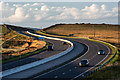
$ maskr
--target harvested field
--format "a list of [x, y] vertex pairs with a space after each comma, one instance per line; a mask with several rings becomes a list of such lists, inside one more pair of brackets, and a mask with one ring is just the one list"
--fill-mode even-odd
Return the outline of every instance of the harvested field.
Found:
[[89, 38], [91, 37], [97, 39], [103, 40], [108, 42], [117, 43], [118, 43], [118, 36], [119, 38], [118, 33], [119, 33], [118, 28], [120, 28], [120, 27], [119, 25], [115, 25], [101, 24], [58, 24], [60, 25], [55, 25], [52, 27], [44, 29], [45, 32], [47, 33], [61, 35], [65, 35], [69, 36], [70, 34], [74, 34], [74, 36], [79, 37], [89, 37]]
[[[27, 36], [20, 34], [13, 30], [14, 28], [16, 29], [18, 28], [14, 26], [2, 25], [0, 27], [2, 27], [2, 36], [1, 34], [2, 38], [1, 37], [2, 41], [0, 45], [2, 45], [2, 49], [1, 47], [2, 53], [2, 58], [3, 60], [8, 59], [14, 56], [17, 56], [28, 53], [28, 52], [32, 52], [42, 48], [46, 45], [46, 42], [44, 41], [33, 40], [33, 39]], [[19, 29], [21, 29], [20, 26]]]

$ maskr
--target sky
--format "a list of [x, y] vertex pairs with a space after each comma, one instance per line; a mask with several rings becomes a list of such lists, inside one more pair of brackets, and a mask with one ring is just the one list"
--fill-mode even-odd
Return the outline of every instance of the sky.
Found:
[[1, 1], [0, 4], [0, 11], [2, 15], [0, 20], [2, 23], [6, 23], [11, 24], [18, 25], [26, 27], [39, 28], [43, 28], [48, 27], [55, 24], [64, 23], [68, 24], [70, 23], [74, 24], [75, 23], [94, 23], [99, 24], [103, 23], [110, 24], [118, 24], [118, 2], [5, 2]]

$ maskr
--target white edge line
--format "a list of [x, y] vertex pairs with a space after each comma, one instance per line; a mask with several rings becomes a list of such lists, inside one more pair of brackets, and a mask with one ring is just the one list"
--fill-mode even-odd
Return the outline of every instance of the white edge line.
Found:
[[82, 57], [87, 53], [88, 53], [89, 49], [89, 47], [86, 43], [85, 45], [88, 47], [88, 51], [78, 58], [66, 64], [55, 69], [43, 74], [39, 75], [33, 78], [36, 78], [40, 76], [42, 76], [49, 73], [59, 69], [70, 64], [71, 63], [77, 60]]
[[75, 79], [87, 72], [92, 69], [97, 65], [100, 64], [104, 59], [105, 61], [105, 59], [110, 53], [110, 48], [107, 46], [103, 44], [101, 44], [107, 47], [109, 51], [108, 55], [104, 58], [98, 63], [94, 66], [82, 73], [72, 79], [71, 80]]
[[[64, 41], [70, 43], [72, 47], [69, 48], [69, 49], [66, 50], [66, 51], [61, 52], [62, 53], [64, 52], [64, 53], [66, 52], [67, 54], [68, 52], [66, 52], [66, 51], [69, 51], [70, 52], [74, 47], [73, 43], [70, 41], [69, 40], [61, 39], [60, 38], [52, 38], [52, 37], [41, 36], [41, 35], [33, 34], [34, 36], [39, 36], [40, 37], [41, 36], [41, 37], [46, 37], [46, 38], [54, 39], [55, 40], [55, 39], [60, 41]], [[1, 76], [3, 77], [14, 73], [21, 72], [18, 70], [18, 71], [11, 73], [8, 72], [7, 74], [5, 74], [4, 75], [2, 74], [2, 75], [0, 75], [0, 78]], [[27, 31], [27, 33], [32, 34], [32, 33], [31, 33]], [[65, 54], [62, 54], [61, 56], [65, 55]], [[56, 55], [53, 55], [53, 56], [56, 56]], [[14, 69], [14, 68], [11, 68]], [[5, 70], [8, 71], [8, 70]], [[3, 73], [3, 70], [2, 73]], [[32, 64], [30, 63], [30, 64]], [[60, 53], [59, 53], [60, 54]], [[52, 56], [51, 57], [52, 57]], [[57, 56], [58, 57], [58, 56]], [[33, 63], [34, 63], [34, 62]], [[27, 64], [26, 64], [27, 65]], [[11, 70], [11, 69], [10, 69]], [[23, 71], [23, 70], [22, 71]]]

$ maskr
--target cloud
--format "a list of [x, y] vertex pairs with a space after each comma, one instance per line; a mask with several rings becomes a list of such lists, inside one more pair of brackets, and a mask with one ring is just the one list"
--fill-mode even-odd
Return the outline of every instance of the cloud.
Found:
[[94, 19], [103, 18], [110, 17], [115, 16], [111, 14], [115, 14], [110, 10], [107, 10], [107, 9], [106, 5], [102, 4], [104, 5], [99, 6], [95, 4], [90, 5], [92, 6], [87, 6], [83, 9], [81, 10], [83, 15], [85, 19]]
[[34, 19], [35, 21], [44, 20], [42, 19], [47, 18], [48, 14], [44, 12], [36, 12], [38, 13], [34, 15]]
[[28, 13], [26, 16], [25, 13], [22, 7], [18, 7], [17, 9], [16, 7], [15, 14], [12, 15], [7, 18], [3, 18], [7, 21], [12, 22], [22, 22], [29, 17]]
[[35, 15], [34, 17], [36, 22], [37, 21], [38, 21], [42, 19], [42, 16], [38, 15]]
[[[0, 12], [2, 12], [3, 2], [1, 0], [0, 5]], [[0, 13], [0, 23], [2, 23], [2, 13]]]
[[23, 5], [19, 4], [13, 4], [14, 7], [21, 7]]
[[33, 9], [36, 10], [38, 10], [38, 8]]
[[30, 11], [32, 11], [32, 8], [27, 9]]
[[86, 20], [86, 18], [93, 19], [98, 18], [99, 14], [98, 16], [99, 10], [98, 5], [94, 4], [90, 5], [92, 6], [85, 6], [85, 8], [81, 10], [82, 14]]
[[102, 5], [101, 6], [101, 10], [105, 10], [104, 11], [106, 10], [106, 6], [104, 4]]
[[[85, 7], [81, 9], [77, 7], [73, 7], [61, 6], [56, 6], [52, 5], [52, 6], [47, 5], [44, 3], [33, 3], [17, 4], [13, 3], [11, 8], [10, 4], [6, 4], [9, 5], [4, 8], [4, 13], [6, 16], [4, 18], [5, 21], [12, 22], [16, 22], [33, 21], [43, 21], [48, 20], [46, 21], [63, 20], [80, 20], [85, 19], [89, 20], [94, 19], [100, 19], [112, 17], [117, 16], [118, 7], [112, 8], [107, 7], [105, 4], [100, 5], [96, 4], [93, 4], [89, 6], [85, 6]], [[0, 5], [2, 4], [1, 2]], [[8, 14], [9, 11], [9, 16]]]
[[37, 3], [35, 3], [31, 6], [38, 6], [40, 4]]
[[49, 11], [49, 8], [45, 5], [44, 4], [41, 8], [41, 11]]
[[0, 5], [0, 11], [1, 11], [3, 6], [3, 2], [1, 0]]
[[116, 16], [117, 12], [116, 14], [117, 10], [117, 8], [114, 8], [107, 10], [107, 6], [103, 4], [104, 5], [91, 4], [93, 5], [87, 6], [86, 6], [82, 9], [74, 8], [76, 7], [69, 8], [65, 6], [61, 7], [51, 7], [51, 8], [50, 12], [51, 10], [54, 11], [56, 10], [56, 13], [59, 13], [56, 15], [49, 16], [47, 20], [65, 20], [70, 19], [74, 20], [87, 19], [99, 19], [112, 17]]
[[89, 7], [87, 6], [83, 9], [80, 11], [85, 11], [95, 13], [99, 11], [99, 10], [96, 4], [93, 4]]
[[[80, 14], [80, 10], [76, 8], [68, 8], [65, 6], [61, 7], [52, 7], [50, 11], [52, 10], [53, 12], [52, 14], [54, 14], [47, 19], [48, 20], [52, 20], [50, 19], [55, 20], [63, 20], [68, 19], [66, 20], [71, 19], [75, 19], [76, 20], [80, 18], [79, 16]], [[56, 14], [55, 13], [60, 13], [58, 14], [54, 15]], [[55, 11], [56, 12], [54, 12], [54, 11]]]
[[26, 4], [24, 4], [23, 7], [30, 6], [30, 4], [28, 3]]
[[118, 12], [118, 8], [116, 7], [114, 8], [112, 8], [112, 12]]

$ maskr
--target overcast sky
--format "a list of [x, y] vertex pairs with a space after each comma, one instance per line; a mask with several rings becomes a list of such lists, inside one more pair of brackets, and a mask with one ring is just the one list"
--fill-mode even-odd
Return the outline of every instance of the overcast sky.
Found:
[[114, 24], [118, 24], [118, 2], [48, 2], [36, 2], [38, 3], [32, 2], [0, 2], [0, 6], [3, 6], [1, 7], [0, 8], [0, 12], [2, 12], [2, 22], [5, 23], [13, 24], [18, 25], [29, 27], [33, 27], [40, 28], [47, 27], [54, 24], [61, 23], [101, 23]]

